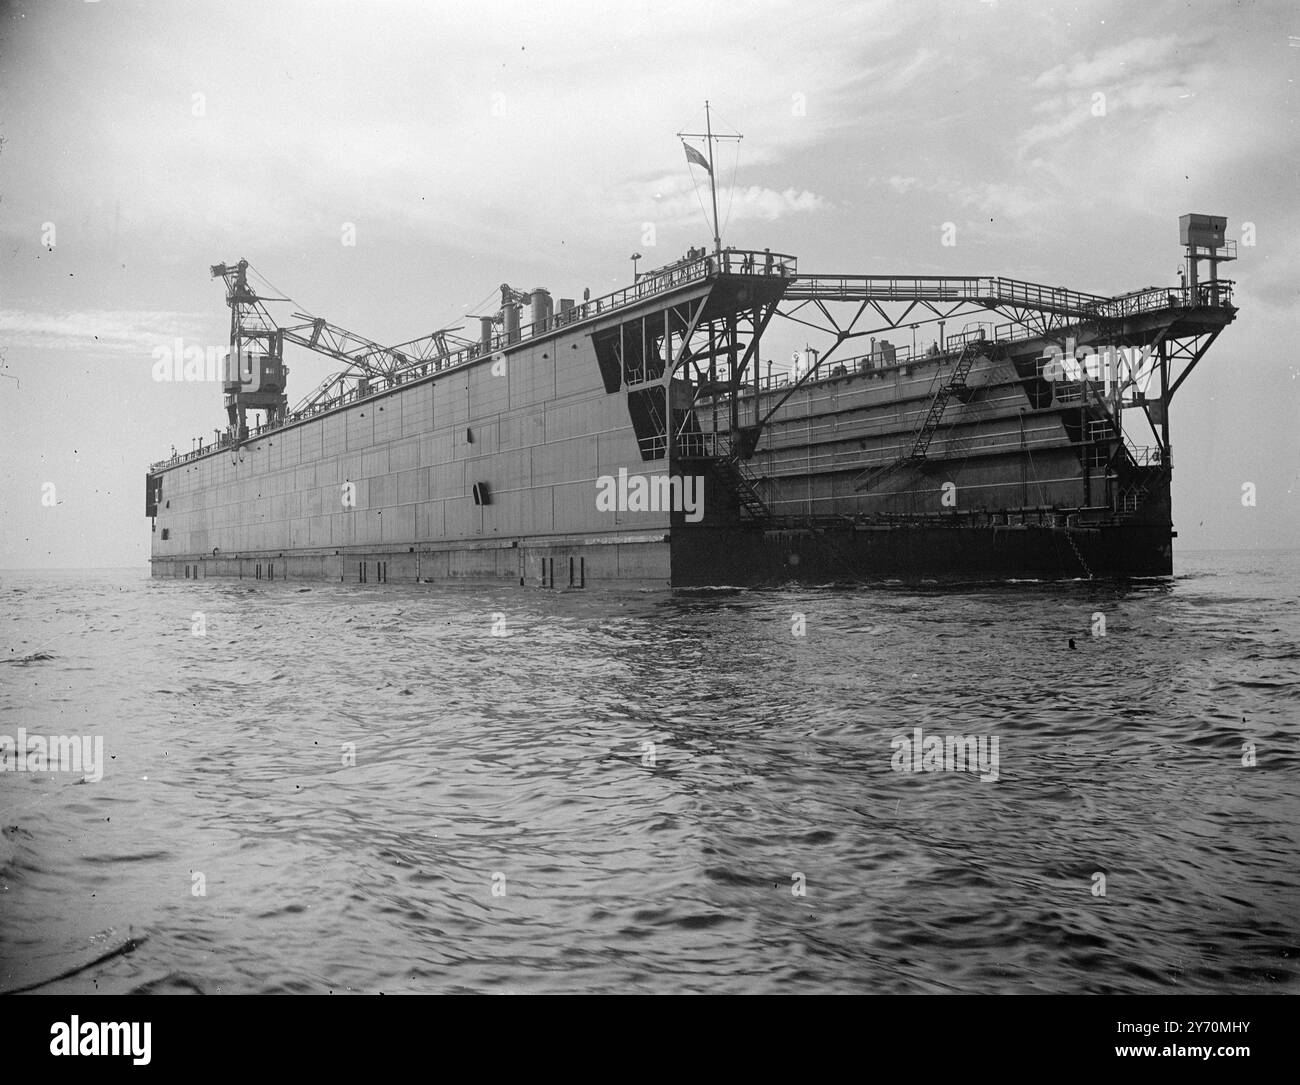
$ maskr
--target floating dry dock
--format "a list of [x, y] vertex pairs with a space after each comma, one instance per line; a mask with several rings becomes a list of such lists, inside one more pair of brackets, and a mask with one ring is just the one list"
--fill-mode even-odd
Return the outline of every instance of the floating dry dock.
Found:
[[[329, 580], [346, 582], [487, 581], [556, 589], [947, 577], [990, 578], [1169, 575], [1172, 569], [1170, 408], [1178, 389], [1237, 311], [1217, 265], [1236, 256], [1222, 217], [1189, 214], [1180, 221], [1187, 262], [1181, 283], [1109, 297], [1007, 279], [805, 274], [791, 255], [731, 249], [697, 250], [605, 297], [578, 302], [502, 287], [502, 305], [471, 342], [444, 330], [396, 347], [383, 346], [309, 315], [277, 323], [249, 282], [247, 262], [217, 266], [231, 310], [231, 351], [224, 387], [228, 426], [214, 445], [152, 465], [146, 478], [154, 576]], [[343, 369], [291, 410], [285, 394], [285, 343], [336, 357]], [[762, 337], [773, 320], [795, 320], [822, 343], [788, 373], [762, 373]]]

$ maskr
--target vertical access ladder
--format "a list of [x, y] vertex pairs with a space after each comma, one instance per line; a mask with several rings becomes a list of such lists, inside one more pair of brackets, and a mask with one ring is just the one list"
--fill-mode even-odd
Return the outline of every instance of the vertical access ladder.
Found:
[[987, 340], [977, 340], [968, 343], [964, 346], [948, 379], [935, 392], [924, 420], [915, 435], [910, 452], [889, 464], [873, 467], [861, 473], [854, 481], [854, 489], [859, 492], [904, 467], [924, 461], [931, 442], [939, 426], [949, 401], [953, 395], [966, 389], [966, 379], [977, 357], [981, 356], [988, 345]]

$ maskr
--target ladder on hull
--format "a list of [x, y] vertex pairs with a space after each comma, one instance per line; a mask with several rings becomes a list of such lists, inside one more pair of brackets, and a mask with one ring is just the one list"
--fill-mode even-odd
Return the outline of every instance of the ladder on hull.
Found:
[[977, 340], [964, 346], [948, 380], [936, 391], [922, 424], [915, 434], [911, 451], [891, 463], [870, 468], [857, 476], [854, 481], [855, 492], [865, 490], [901, 469], [925, 461], [928, 450], [952, 396], [966, 389], [966, 379], [977, 357], [984, 356], [989, 345], [986, 340]]

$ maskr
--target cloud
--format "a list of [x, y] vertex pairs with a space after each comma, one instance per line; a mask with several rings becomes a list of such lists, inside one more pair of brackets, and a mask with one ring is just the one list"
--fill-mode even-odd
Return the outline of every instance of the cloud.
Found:
[[1035, 77], [1032, 87], [1050, 93], [1030, 107], [1033, 113], [1046, 118], [1022, 130], [1015, 142], [1017, 159], [1021, 161], [1030, 150], [1045, 144], [1059, 145], [1064, 152], [1070, 150], [1072, 137], [1106, 133], [1111, 139], [1117, 126], [1131, 136], [1135, 127], [1147, 125], [1156, 114], [1183, 108], [1194, 95], [1193, 86], [1203, 72], [1201, 41], [1169, 35], [1133, 39], [1065, 64], [1059, 64]]
[[877, 84], [877, 92], [887, 96], [893, 96], [912, 85], [921, 73], [931, 66], [933, 61], [940, 56], [939, 50], [921, 47], [913, 57], [884, 76]]
[[148, 356], [154, 347], [193, 333], [196, 326], [211, 326], [211, 315], [145, 310], [86, 310], [70, 312], [49, 312], [5, 309], [0, 311], [0, 337], [6, 346], [67, 352], [87, 351]]
[[[822, 197], [781, 172], [860, 117], [866, 49], [907, 32], [885, 3], [866, 3], [794, 17], [783, 3], [697, 6], [688, 2], [631, 3], [614, 11], [583, 2], [558, 7], [540, 2], [433, 11], [420, 4], [385, 6], [382, 18], [363, 8], [293, 9], [236, 4], [234, 9], [161, 10], [144, 19], [105, 18], [93, 11], [52, 11], [28, 28], [9, 85], [42, 80], [48, 111], [76, 122], [45, 126], [33, 110], [11, 125], [15, 169], [30, 177], [57, 175], [57, 185], [9, 195], [22, 204], [17, 217], [70, 221], [101, 199], [136, 231], [153, 229], [175, 246], [210, 246], [214, 237], [252, 238], [261, 251], [338, 238], [344, 222], [353, 222], [368, 241], [430, 242], [468, 249], [518, 246], [539, 222], [562, 223], [568, 241], [598, 241], [656, 212], [652, 201], [628, 208], [626, 182], [682, 163], [674, 131], [702, 123], [702, 100], [711, 97], [715, 123], [747, 134], [732, 218], [770, 219], [819, 207]], [[936, 54], [923, 47], [881, 67], [888, 89], [918, 78]], [[59, 49], [42, 52], [36, 41], [41, 32], [60, 41]]]
[[1054, 100], [1053, 111], [1058, 114], [1053, 120], [1033, 125], [1022, 131], [1017, 140], [1017, 156], [1022, 157], [1029, 151], [1045, 144], [1057, 145], [1063, 143], [1091, 120], [1095, 120], [1086, 101]]
[[1187, 42], [1172, 34], [1156, 38], [1133, 38], [1108, 49], [1101, 50], [1092, 56], [1057, 65], [1036, 77], [1033, 85], [1041, 90], [1106, 90], [1107, 86], [1121, 81], [1130, 82], [1170, 64], [1177, 59], [1180, 46], [1187, 49]]
[[884, 183], [901, 195], [923, 195], [930, 198], [930, 207], [939, 213], [955, 216], [958, 209], [985, 219], [992, 219], [1000, 223], [999, 229], [1006, 230], [1011, 223], [1033, 217], [1057, 204], [1059, 199], [1048, 186], [993, 180], [970, 181], [951, 178], [936, 178], [927, 182], [912, 176], [892, 176]]
[[736, 191], [727, 210], [719, 212], [734, 222], [752, 220], [773, 221], [790, 215], [820, 210], [829, 206], [827, 199], [809, 191], [787, 188], [779, 192], [772, 189], [759, 186], [749, 186]]
[[[650, 181], [625, 185], [616, 198], [619, 214], [630, 216], [645, 213], [650, 216], [645, 220], [659, 226], [712, 226], [712, 216], [707, 180], [692, 183], [690, 179], [669, 175]], [[832, 205], [827, 198], [806, 189], [791, 187], [779, 190], [757, 184], [728, 190], [720, 185], [718, 208], [723, 227], [746, 221], [770, 222], [791, 216], [824, 210]]]

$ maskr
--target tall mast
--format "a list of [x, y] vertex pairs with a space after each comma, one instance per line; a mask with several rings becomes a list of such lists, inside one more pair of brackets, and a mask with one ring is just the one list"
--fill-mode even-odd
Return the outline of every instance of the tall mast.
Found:
[[[731, 139], [739, 141], [743, 137], [739, 134], [731, 135], [716, 135], [712, 132], [710, 104], [707, 99], [705, 103], [706, 123], [706, 133], [678, 132], [679, 138], [705, 138], [708, 147], [707, 168], [709, 173], [714, 232], [715, 254], [721, 254], [720, 228], [716, 186], [716, 175], [714, 155], [714, 141], [722, 139]], [[688, 159], [694, 149], [688, 147]]]
[[708, 99], [705, 103], [706, 121], [706, 131], [709, 161], [709, 169], [714, 225], [715, 256], [721, 254], [719, 222], [716, 189], [716, 176], [714, 168], [713, 143], [709, 105]]

